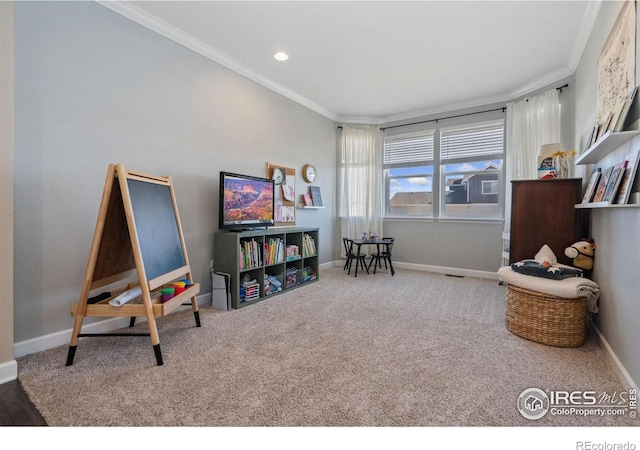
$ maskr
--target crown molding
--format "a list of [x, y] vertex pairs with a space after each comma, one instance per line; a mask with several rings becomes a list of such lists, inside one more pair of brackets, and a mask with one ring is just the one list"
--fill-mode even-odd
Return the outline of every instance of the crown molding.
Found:
[[451, 104], [437, 106], [437, 107], [397, 114], [379, 118], [377, 124], [380, 125], [388, 125], [389, 123], [408, 120], [411, 120], [432, 115], [445, 113], [477, 107], [484, 107], [491, 104], [500, 103], [505, 103], [510, 99], [509, 94], [499, 94], [494, 96], [480, 98], [468, 101]]
[[332, 112], [314, 103], [244, 65], [236, 60], [150, 14], [144, 11], [127, 1], [106, 1], [98, 0], [97, 3], [173, 41], [250, 79], [334, 121], [338, 121], [338, 116]]
[[508, 101], [512, 101], [520, 97], [528, 95], [540, 89], [547, 88], [551, 85], [574, 75], [575, 71], [568, 68], [568, 67], [541, 77], [522, 87], [510, 92]]
[[568, 64], [569, 70], [574, 74], [576, 70], [594, 27], [596, 19], [602, 4], [602, 0], [589, 1], [577, 36], [574, 42], [574, 46]]
[[[565, 68], [550, 74], [541, 77], [522, 87], [512, 91], [453, 104], [441, 105], [436, 107], [376, 118], [366, 118], [368, 124], [385, 125], [394, 122], [417, 119], [422, 117], [478, 107], [485, 107], [492, 104], [506, 103], [523, 96], [529, 95], [536, 90], [546, 88], [573, 75], [575, 71]], [[342, 122], [359, 123], [366, 123], [358, 120], [354, 117], [344, 117], [340, 116], [338, 120]]]
[[150, 14], [127, 1], [114, 1], [96, 0], [101, 5], [181, 45], [246, 77], [335, 122], [342, 123], [380, 125], [458, 110], [483, 106], [496, 103], [505, 103], [557, 82], [574, 74], [594, 25], [603, 0], [589, 1], [567, 67], [539, 78], [526, 85], [512, 91], [468, 101], [386, 116], [341, 116], [305, 98], [246, 66], [236, 60]]

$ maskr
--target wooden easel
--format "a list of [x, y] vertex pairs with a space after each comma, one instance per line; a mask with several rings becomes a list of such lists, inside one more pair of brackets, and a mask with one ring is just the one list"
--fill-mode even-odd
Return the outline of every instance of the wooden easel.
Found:
[[[163, 364], [158, 332], [155, 319], [167, 315], [183, 304], [190, 297], [197, 327], [201, 327], [196, 295], [199, 291], [199, 284], [193, 282], [179, 218], [171, 178], [148, 175], [128, 170], [121, 164], [116, 165], [110, 164], [108, 171], [82, 290], [78, 303], [72, 306], [71, 313], [75, 320], [66, 365], [72, 365], [80, 337], [103, 336], [150, 336], [158, 366]], [[131, 317], [130, 327], [134, 326], [136, 317], [146, 317], [150, 333], [116, 333], [82, 334], [81, 330], [84, 317]], [[162, 303], [160, 290], [163, 286], [180, 279], [190, 280], [187, 290]], [[141, 300], [128, 303], [118, 307], [110, 305], [109, 301], [121, 293], [140, 285]], [[98, 289], [110, 289], [96, 295]]]

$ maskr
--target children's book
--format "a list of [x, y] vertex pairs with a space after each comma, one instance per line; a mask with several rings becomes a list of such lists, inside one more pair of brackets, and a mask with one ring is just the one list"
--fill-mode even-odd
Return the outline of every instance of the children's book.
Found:
[[616, 197], [627, 163], [626, 160], [615, 165], [607, 183], [602, 201], [607, 202], [612, 202]]
[[315, 206], [323, 206], [323, 203], [321, 194], [320, 187], [316, 186], [310, 186], [311, 197], [312, 197], [314, 207]]
[[635, 86], [627, 97], [623, 102], [623, 105], [616, 124], [614, 131], [620, 132], [624, 130], [624, 126], [629, 112], [637, 94], [638, 86]]
[[619, 190], [615, 199], [614, 203], [619, 204], [625, 204], [628, 202], [631, 190], [636, 176], [637, 168], [640, 158], [640, 150], [626, 156], [625, 159], [627, 163], [624, 174], [621, 181]]
[[613, 170], [613, 165], [603, 172], [594, 195], [592, 202], [596, 203], [598, 202], [602, 202], [607, 185], [611, 174]]
[[590, 202], [594, 195], [597, 185], [602, 173], [600, 168], [593, 169], [593, 171], [588, 184], [585, 191], [582, 201], [583, 204]]

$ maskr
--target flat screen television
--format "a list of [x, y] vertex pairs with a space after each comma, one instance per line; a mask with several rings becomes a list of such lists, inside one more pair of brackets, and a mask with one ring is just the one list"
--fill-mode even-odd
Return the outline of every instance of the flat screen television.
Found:
[[266, 227], [275, 225], [274, 212], [274, 195], [275, 185], [273, 180], [269, 179], [221, 171], [220, 178], [219, 225], [219, 229], [234, 230], [243, 230]]

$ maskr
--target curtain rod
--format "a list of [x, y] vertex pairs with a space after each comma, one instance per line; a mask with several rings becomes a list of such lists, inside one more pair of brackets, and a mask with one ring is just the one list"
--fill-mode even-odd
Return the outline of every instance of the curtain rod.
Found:
[[[444, 120], [453, 118], [457, 118], [472, 115], [493, 112], [501, 110], [504, 112], [507, 106], [503, 107], [487, 110], [470, 113], [461, 114], [452, 116], [445, 117], [416, 122], [380, 128], [381, 131], [388, 129], [407, 126], [419, 124], [432, 122], [436, 122], [436, 123], [440, 120]], [[562, 89], [568, 87], [568, 83], [556, 88], [562, 94]], [[343, 128], [342, 126], [338, 126], [339, 130]]]
[[493, 109], [462, 114], [445, 117], [416, 122], [380, 128], [381, 131], [388, 129], [413, 125], [427, 123], [432, 122], [436, 122], [443, 120], [462, 117], [472, 115], [485, 113], [499, 111], [505, 112], [507, 106]]

